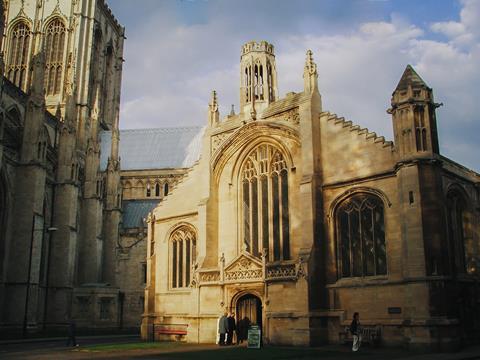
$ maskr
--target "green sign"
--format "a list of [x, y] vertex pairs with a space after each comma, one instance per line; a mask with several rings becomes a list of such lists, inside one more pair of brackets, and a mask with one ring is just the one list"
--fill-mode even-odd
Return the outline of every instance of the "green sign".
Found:
[[261, 346], [261, 331], [259, 327], [257, 326], [253, 326], [248, 330], [247, 347], [250, 348], [260, 348]]

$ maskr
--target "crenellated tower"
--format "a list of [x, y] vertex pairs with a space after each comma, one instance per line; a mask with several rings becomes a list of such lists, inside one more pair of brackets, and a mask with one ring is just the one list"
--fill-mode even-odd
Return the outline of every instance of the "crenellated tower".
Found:
[[278, 99], [277, 82], [277, 77], [274, 50], [274, 46], [265, 41], [258, 42], [252, 41], [242, 45], [240, 69], [240, 77], [241, 81], [240, 92], [240, 109], [241, 113], [252, 114], [252, 118], [255, 118], [256, 113], [261, 112], [273, 102]]

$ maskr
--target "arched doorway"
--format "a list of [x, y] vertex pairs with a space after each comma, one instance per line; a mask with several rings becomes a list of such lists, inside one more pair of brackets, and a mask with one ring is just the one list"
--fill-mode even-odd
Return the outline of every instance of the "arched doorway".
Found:
[[256, 296], [252, 294], [245, 294], [238, 299], [236, 305], [236, 315], [237, 321], [247, 318], [251, 325], [258, 325], [262, 329], [262, 303], [260, 299]]

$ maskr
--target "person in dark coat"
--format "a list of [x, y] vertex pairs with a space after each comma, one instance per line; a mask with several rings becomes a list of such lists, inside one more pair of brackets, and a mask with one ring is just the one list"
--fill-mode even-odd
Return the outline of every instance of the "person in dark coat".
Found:
[[76, 324], [74, 320], [70, 320], [68, 326], [68, 337], [67, 341], [66, 346], [70, 346], [71, 343], [72, 345], [73, 346], [78, 346], [77, 342], [76, 341]]
[[225, 312], [219, 319], [218, 325], [219, 341], [219, 345], [221, 346], [225, 345], [225, 336], [227, 332], [228, 328], [228, 326], [227, 313]]
[[248, 317], [245, 317], [238, 322], [237, 335], [237, 342], [241, 344], [242, 342], [247, 340], [248, 334], [248, 329], [250, 325], [250, 321]]
[[232, 345], [233, 343], [233, 336], [234, 332], [236, 329], [236, 322], [234, 316], [234, 314], [230, 313], [227, 319], [228, 323], [227, 336], [227, 345]]

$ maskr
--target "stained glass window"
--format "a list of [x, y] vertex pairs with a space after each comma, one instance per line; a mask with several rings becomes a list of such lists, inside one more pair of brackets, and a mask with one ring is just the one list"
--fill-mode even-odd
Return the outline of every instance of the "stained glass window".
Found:
[[62, 77], [64, 65], [64, 55], [66, 32], [65, 26], [60, 19], [55, 19], [50, 22], [46, 29], [45, 36], [46, 67], [45, 76], [45, 91], [47, 95], [51, 95], [60, 94]]
[[242, 224], [242, 232], [243, 248], [254, 256], [258, 256], [266, 250], [270, 261], [290, 260], [290, 255], [288, 189], [288, 170], [283, 154], [273, 146], [264, 144], [253, 150], [248, 156], [243, 165], [241, 174]]
[[387, 273], [384, 218], [384, 209], [383, 202], [377, 197], [365, 194], [358, 194], [346, 200], [340, 204], [336, 214], [337, 234], [339, 261], [338, 260], [340, 277], [353, 277], [383, 275]]
[[179, 288], [188, 287], [191, 282], [191, 270], [192, 266], [195, 261], [196, 247], [196, 237], [195, 232], [190, 226], [183, 225], [174, 231], [170, 237], [171, 241], [171, 288]]
[[23, 22], [19, 22], [14, 27], [11, 32], [9, 44], [9, 50], [7, 70], [6, 70], [8, 79], [18, 87], [25, 91], [27, 87], [26, 80], [29, 58], [29, 53], [31, 37], [31, 32], [27, 23]]

